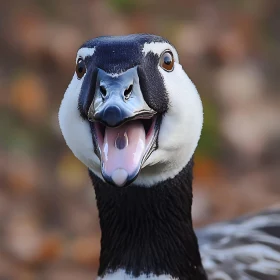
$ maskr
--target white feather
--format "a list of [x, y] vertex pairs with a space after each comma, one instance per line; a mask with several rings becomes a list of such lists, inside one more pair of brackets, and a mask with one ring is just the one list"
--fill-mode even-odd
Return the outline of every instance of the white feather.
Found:
[[100, 170], [100, 162], [98, 158], [94, 152], [94, 150], [90, 128], [88, 121], [81, 118], [78, 108], [78, 100], [83, 80], [83, 78], [79, 80], [75, 73], [66, 91], [60, 107], [59, 114], [59, 122], [62, 133], [68, 146], [79, 160], [92, 170], [93, 170], [96, 175], [102, 178]]
[[76, 63], [78, 59], [81, 58], [85, 59], [86, 57], [91, 56], [94, 54], [96, 48], [95, 47], [93, 48], [89, 48], [83, 47], [85, 48], [80, 48], [78, 51], [76, 58]]
[[171, 50], [174, 56], [175, 61], [178, 63], [179, 63], [179, 58], [176, 50], [173, 46], [168, 43], [164, 42], [153, 42], [149, 43], [146, 43], [144, 44], [142, 52], [143, 52], [145, 56], [150, 52], [154, 53], [152, 54], [157, 54], [159, 57], [163, 51], [167, 50]]
[[97, 280], [131, 280], [129, 279], [138, 280], [147, 280], [145, 279], [154, 280], [177, 280], [177, 278], [175, 278], [169, 275], [160, 275], [158, 276], [150, 274], [148, 275], [143, 274], [138, 277], [135, 277], [131, 275], [126, 273], [123, 269], [120, 269], [115, 272], [106, 274], [102, 277], [98, 277]]

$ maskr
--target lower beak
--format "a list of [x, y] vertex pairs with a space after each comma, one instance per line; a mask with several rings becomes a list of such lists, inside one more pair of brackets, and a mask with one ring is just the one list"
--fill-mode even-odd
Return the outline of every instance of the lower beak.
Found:
[[94, 139], [98, 148], [101, 165], [101, 170], [104, 180], [111, 184], [118, 186], [126, 186], [133, 182], [137, 177], [143, 164], [155, 147], [157, 135], [158, 135], [158, 118], [155, 116], [150, 119], [138, 119], [136, 118], [126, 122], [117, 127], [110, 127], [98, 122], [91, 122], [92, 130], [94, 134], [93, 140]]

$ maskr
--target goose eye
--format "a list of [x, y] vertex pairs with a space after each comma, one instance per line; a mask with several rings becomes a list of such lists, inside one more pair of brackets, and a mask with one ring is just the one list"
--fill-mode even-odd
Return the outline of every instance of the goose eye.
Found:
[[79, 58], [76, 65], [76, 73], [79, 79], [81, 79], [84, 75], [86, 71], [86, 68], [84, 60], [81, 58]]
[[171, 51], [166, 51], [161, 55], [160, 60], [160, 66], [165, 70], [169, 72], [173, 70], [174, 66], [174, 59], [173, 55]]

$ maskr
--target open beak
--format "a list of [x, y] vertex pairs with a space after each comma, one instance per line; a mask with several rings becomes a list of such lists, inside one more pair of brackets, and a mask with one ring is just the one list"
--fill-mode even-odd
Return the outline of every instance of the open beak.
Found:
[[136, 66], [119, 75], [115, 76], [109, 74], [100, 69], [98, 70], [94, 98], [88, 110], [88, 119], [90, 123], [96, 153], [100, 160], [101, 164], [101, 172], [104, 180], [111, 184], [118, 186], [126, 186], [133, 182], [137, 177], [141, 169], [141, 167], [150, 155], [156, 148], [158, 134], [161, 117], [152, 109], [147, 104], [144, 99], [140, 87]]

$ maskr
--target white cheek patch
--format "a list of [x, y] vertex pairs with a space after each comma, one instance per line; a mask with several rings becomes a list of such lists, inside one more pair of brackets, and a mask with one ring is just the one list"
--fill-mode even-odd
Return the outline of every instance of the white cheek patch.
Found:
[[59, 114], [59, 122], [61, 130], [67, 145], [72, 151], [75, 156], [88, 167], [97, 175], [101, 178], [100, 169], [100, 162], [97, 156], [95, 155], [89, 123], [81, 117], [78, 108], [78, 101], [81, 88], [84, 79], [78, 80], [75, 74], [72, 80], [66, 91], [60, 107]]
[[168, 49], [171, 50], [174, 56], [175, 61], [178, 63], [179, 63], [179, 60], [177, 52], [174, 47], [169, 44], [165, 42], [153, 42], [149, 43], [146, 43], [144, 44], [142, 52], [143, 52], [145, 56], [150, 52], [151, 52], [159, 56], [163, 53], [162, 52]]
[[88, 48], [84, 47], [84, 48], [79, 49], [76, 57], [76, 63], [79, 57], [80, 59], [80, 57], [84, 59], [89, 56], [92, 56], [95, 52], [96, 48], [95, 47], [93, 48]]
[[163, 77], [167, 91], [169, 100], [169, 107], [168, 112], [163, 116], [158, 139], [158, 149], [152, 153], [145, 163], [143, 168], [136, 181], [138, 183], [142, 185], [149, 186], [164, 180], [175, 177], [187, 164], [193, 155], [198, 143], [202, 129], [203, 119], [203, 110], [201, 100], [197, 91], [194, 85], [182, 68], [180, 64], [175, 63], [174, 71], [168, 73], [159, 67], [159, 70]]

